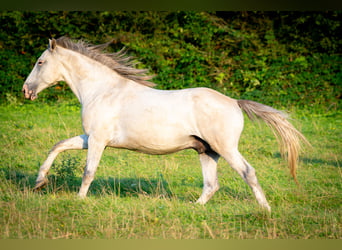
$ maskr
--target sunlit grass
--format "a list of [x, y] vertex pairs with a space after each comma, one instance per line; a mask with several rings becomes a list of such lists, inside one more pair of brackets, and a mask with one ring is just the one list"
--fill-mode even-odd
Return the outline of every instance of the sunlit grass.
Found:
[[109, 148], [105, 150], [93, 183], [90, 188], [87, 198], [82, 201], [76, 197], [80, 185], [86, 158], [86, 151], [72, 151], [61, 154], [51, 169], [47, 188], [39, 192], [32, 192], [39, 167], [45, 159], [52, 146], [60, 140], [82, 133], [79, 106], [66, 103], [51, 105], [44, 104], [36, 105], [32, 104], [21, 106], [0, 106], [0, 156], [1, 160], [0, 171], [0, 234], [2, 238], [26, 238], [45, 239], [72, 238], [137, 239], [141, 238], [196, 239], [265, 239], [317, 239], [342, 238], [341, 182], [342, 178], [341, 161], [342, 116], [338, 112], [327, 114], [313, 114], [299, 110], [294, 111], [294, 124], [307, 136], [313, 147], [305, 149], [301, 157], [297, 175], [299, 186], [291, 179], [286, 163], [281, 159], [276, 140], [270, 130], [264, 125], [254, 125], [246, 119], [245, 128], [240, 143], [240, 151], [257, 171], [259, 181], [272, 208], [272, 214], [267, 214], [259, 208], [249, 188], [224, 160], [220, 158], [218, 171], [221, 188], [205, 206], [193, 204], [202, 192], [202, 178], [199, 160], [196, 151], [186, 151], [164, 156], [151, 156], [129, 151]]

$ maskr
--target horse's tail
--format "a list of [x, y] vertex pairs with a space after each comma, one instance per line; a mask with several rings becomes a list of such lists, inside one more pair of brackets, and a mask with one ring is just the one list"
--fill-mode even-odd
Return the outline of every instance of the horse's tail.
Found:
[[[302, 134], [297, 130], [294, 127], [287, 119], [287, 115], [284, 113], [271, 107], [256, 102], [245, 100], [237, 100], [238, 104], [242, 110], [246, 112], [247, 116], [253, 121], [259, 118], [265, 122], [272, 130], [278, 141], [282, 158], [284, 155], [287, 159], [289, 168], [294, 179], [297, 184], [298, 184], [296, 177], [296, 168], [298, 160], [298, 157], [301, 145], [300, 142], [301, 140], [307, 144], [310, 145], [310, 144]], [[285, 154], [287, 151], [287, 155]]]

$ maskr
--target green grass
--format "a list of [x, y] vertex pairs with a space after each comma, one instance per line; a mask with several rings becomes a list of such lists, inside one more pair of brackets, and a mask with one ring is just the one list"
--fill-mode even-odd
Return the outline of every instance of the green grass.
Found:
[[57, 158], [50, 172], [48, 187], [40, 192], [32, 192], [39, 167], [46, 158], [49, 151], [57, 141], [82, 133], [79, 106], [72, 103], [46, 104], [28, 102], [24, 105], [0, 106], [0, 234], [2, 239], [13, 238], [38, 239], [59, 238], [144, 239], [149, 238], [190, 239], [342, 239], [342, 212], [341, 161], [342, 115], [339, 111], [317, 114], [302, 110], [293, 110], [294, 123], [306, 136], [313, 146], [304, 150], [297, 173], [298, 187], [291, 178], [286, 164], [280, 157], [276, 140], [270, 130], [264, 125], [254, 125], [246, 119], [245, 128], [240, 141], [240, 151], [255, 168], [261, 185], [272, 208], [272, 213], [268, 214], [260, 210], [251, 191], [238, 175], [228, 165], [224, 160], [220, 159], [218, 171], [221, 188], [205, 206], [193, 204], [202, 192], [202, 178], [199, 160], [196, 151], [186, 151], [164, 156], [151, 156], [129, 151], [109, 148], [105, 150], [94, 181], [91, 186], [87, 198], [83, 200], [77, 198], [86, 158], [86, 151], [71, 151], [63, 153]]

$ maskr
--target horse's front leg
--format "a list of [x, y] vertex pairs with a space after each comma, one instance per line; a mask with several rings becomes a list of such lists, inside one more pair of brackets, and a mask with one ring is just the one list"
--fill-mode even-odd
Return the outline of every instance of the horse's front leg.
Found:
[[46, 185], [48, 181], [46, 177], [53, 162], [59, 153], [60, 153], [66, 150], [75, 149], [84, 149], [88, 148], [88, 137], [85, 135], [81, 135], [75, 137], [60, 141], [53, 147], [44, 163], [43, 164], [40, 168], [38, 176], [36, 181], [35, 190], [39, 190], [40, 189]]
[[95, 136], [90, 135], [88, 139], [88, 150], [86, 167], [85, 168], [81, 186], [78, 196], [79, 195], [80, 198], [85, 198], [90, 185], [94, 178], [96, 170], [100, 161], [102, 154], [106, 146], [106, 142], [105, 144], [100, 138], [96, 138]]

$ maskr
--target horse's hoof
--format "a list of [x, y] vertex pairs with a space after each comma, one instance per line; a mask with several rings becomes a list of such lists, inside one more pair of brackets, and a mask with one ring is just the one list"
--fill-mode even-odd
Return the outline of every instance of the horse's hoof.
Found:
[[37, 181], [34, 188], [34, 191], [38, 191], [42, 189], [48, 182], [48, 180], [44, 178], [44, 179]]

